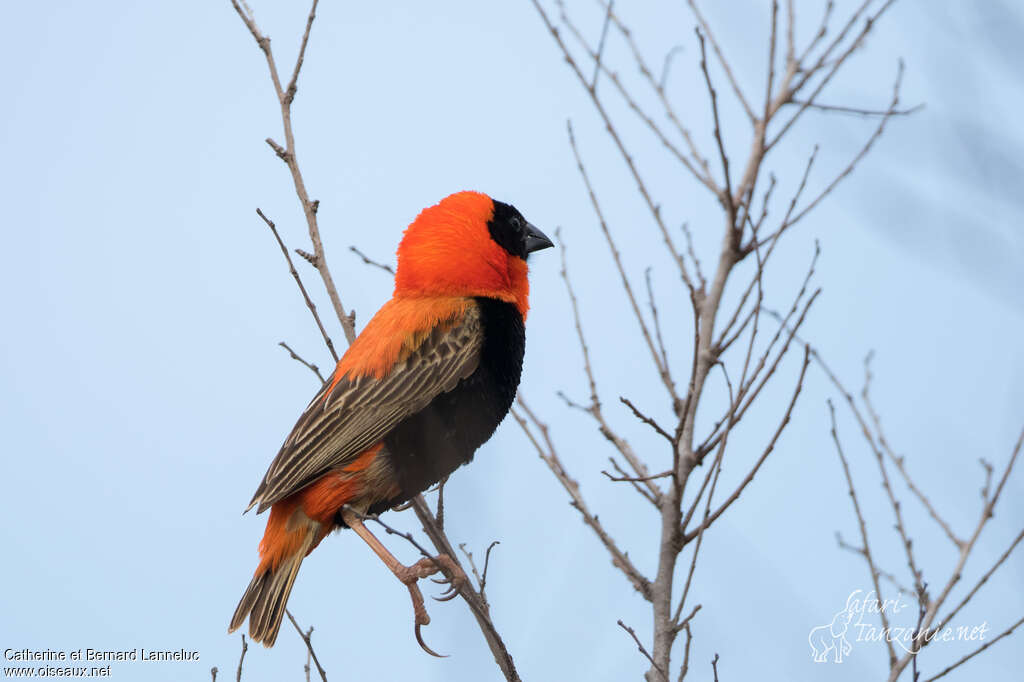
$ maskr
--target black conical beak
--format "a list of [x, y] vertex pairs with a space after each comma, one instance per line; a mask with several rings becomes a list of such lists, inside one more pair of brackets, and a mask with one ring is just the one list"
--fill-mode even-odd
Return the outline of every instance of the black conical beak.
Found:
[[540, 250], [553, 247], [554, 245], [550, 239], [542, 232], [537, 228], [531, 224], [527, 223], [526, 227], [525, 248], [527, 254]]

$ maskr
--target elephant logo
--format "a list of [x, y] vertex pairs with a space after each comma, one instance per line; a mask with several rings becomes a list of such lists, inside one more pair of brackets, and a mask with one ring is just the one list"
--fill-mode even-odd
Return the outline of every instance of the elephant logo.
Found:
[[856, 604], [851, 604], [857, 591], [850, 595], [844, 608], [835, 614], [831, 623], [813, 628], [809, 633], [808, 640], [812, 650], [813, 660], [817, 663], [826, 662], [829, 651], [833, 652], [833, 659], [835, 663], [841, 663], [844, 656], [848, 656], [852, 650], [852, 646], [846, 637], [848, 627], [855, 616]]

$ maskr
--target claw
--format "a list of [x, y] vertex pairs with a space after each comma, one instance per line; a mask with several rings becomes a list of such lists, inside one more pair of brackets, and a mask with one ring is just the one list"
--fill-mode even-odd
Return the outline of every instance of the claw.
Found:
[[459, 596], [460, 592], [458, 586], [453, 585], [441, 595], [432, 597], [435, 600], [439, 602], [446, 602], [451, 600], [458, 596]]
[[444, 655], [439, 654], [426, 645], [422, 637], [421, 626], [429, 624], [431, 619], [426, 611], [422, 595], [415, 581], [413, 581], [407, 584], [414, 608], [414, 630], [416, 639], [418, 643], [425, 652], [436, 657], [447, 657]]
[[[449, 556], [442, 555], [433, 558], [425, 557], [410, 566], [399, 566], [393, 570], [401, 582], [407, 586], [414, 606], [414, 616], [415, 634], [417, 642], [426, 653], [436, 657], [447, 657], [434, 651], [423, 642], [421, 627], [430, 623], [430, 618], [426, 611], [422, 594], [418, 586], [418, 580], [428, 578], [438, 584], [447, 584], [448, 588], [439, 596], [431, 598], [441, 602], [450, 601], [459, 595], [462, 583], [467, 580], [463, 571]], [[431, 578], [437, 572], [445, 572], [444, 578]]]
[[431, 649], [424, 641], [421, 634], [421, 625], [417, 622], [415, 625], [415, 636], [419, 645], [426, 653], [439, 658], [444, 658], [449, 656], [445, 655], [439, 654]]

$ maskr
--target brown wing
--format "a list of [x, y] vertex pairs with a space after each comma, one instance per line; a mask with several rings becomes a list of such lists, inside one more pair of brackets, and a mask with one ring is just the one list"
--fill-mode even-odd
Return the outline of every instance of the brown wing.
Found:
[[258, 513], [280, 500], [300, 490], [330, 470], [342, 466], [382, 439], [402, 420], [426, 407], [437, 395], [451, 390], [464, 378], [469, 376], [478, 366], [483, 334], [478, 308], [471, 305], [458, 325], [434, 329], [416, 348], [400, 359], [383, 379], [367, 376], [352, 380], [343, 377], [332, 389], [329, 383], [317, 394], [301, 416], [266, 473], [248, 508], [259, 505]]

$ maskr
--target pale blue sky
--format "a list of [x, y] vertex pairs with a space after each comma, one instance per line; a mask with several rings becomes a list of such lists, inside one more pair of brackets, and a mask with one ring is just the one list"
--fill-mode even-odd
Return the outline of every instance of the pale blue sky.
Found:
[[[5, 266], [0, 271], [4, 332], [0, 337], [0, 431], [2, 438], [0, 648], [197, 648], [201, 662], [114, 667], [120, 680], [207, 679], [210, 666], [234, 670], [240, 642], [224, 630], [254, 567], [264, 518], [240, 514], [277, 447], [316, 387], [315, 379], [275, 345], [282, 339], [325, 368], [330, 360], [255, 206], [263, 207], [292, 246], [303, 246], [303, 221], [285, 169], [261, 140], [279, 136], [280, 121], [262, 57], [227, 0], [171, 3], [7, 3], [0, 46], [5, 96], [0, 115]], [[859, 387], [864, 352], [876, 349], [876, 394], [891, 440], [961, 533], [976, 519], [982, 476], [977, 457], [1004, 463], [1024, 422], [1022, 164], [1024, 13], [1011, 3], [904, 2], [883, 22], [829, 100], [885, 105], [897, 57], [907, 61], [903, 102], [928, 104], [914, 119], [896, 120], [852, 179], [789, 237], [769, 278], [781, 307], [796, 288], [818, 238], [820, 299], [804, 330], [844, 378]], [[386, 260], [417, 210], [459, 189], [479, 189], [511, 203], [548, 233], [562, 226], [602, 389], [613, 421], [656, 463], [657, 443], [614, 404], [622, 393], [666, 416], [659, 385], [641, 352], [564, 135], [570, 116], [635, 278], [653, 261], [674, 363], [681, 377], [688, 365], [689, 314], [621, 163], [529, 2], [346, 3], [323, 0], [294, 109], [299, 154], [343, 299], [363, 323], [390, 294], [390, 281], [346, 252], [350, 243]], [[695, 585], [694, 675], [708, 680], [711, 655], [721, 654], [720, 679], [864, 680], [882, 676], [884, 647], [860, 642], [842, 665], [811, 663], [806, 635], [870, 582], [864, 565], [835, 547], [834, 530], [855, 538], [856, 527], [828, 435], [825, 399], [834, 393], [812, 370], [790, 429], [736, 508], [706, 537]], [[614, 621], [621, 618], [648, 638], [650, 611], [615, 569], [511, 420], [446, 489], [450, 536], [479, 552], [496, 538], [488, 589], [493, 615], [525, 680], [638, 679], [646, 663]], [[414, 644], [407, 595], [360, 542], [344, 533], [331, 538], [305, 563], [289, 605], [302, 623], [311, 625], [329, 679], [498, 679], [497, 668], [462, 603], [432, 604], [428, 643], [451, 658], [429, 659]], [[553, 424], [556, 441], [592, 506], [644, 569], [653, 574], [656, 522], [628, 490], [603, 479], [609, 449], [585, 418], [560, 404], [553, 392], [585, 393], [556, 252], [532, 258], [532, 300], [523, 391]], [[620, 105], [613, 106], [671, 220], [689, 220], [707, 262], [719, 241], [720, 220], [707, 198], [658, 153]], [[790, 190], [813, 143], [822, 143], [819, 181], [854, 154], [872, 124], [855, 118], [814, 115], [774, 167]], [[746, 86], [762, 88], [764, 3], [734, 2], [707, 11]], [[1024, 562], [1016, 555], [988, 585], [963, 622], [1003, 629], [1024, 613]], [[620, 7], [653, 62], [693, 30], [682, 2]], [[891, 571], [903, 566], [869, 458], [844, 412], [841, 427]], [[1018, 471], [968, 570], [967, 582], [1004, 550], [1024, 519], [1024, 476]], [[287, 629], [274, 649], [250, 648], [245, 681], [301, 679], [303, 643]], [[734, 446], [735, 460], [723, 476], [737, 476], [780, 414], [795, 368], [790, 364]], [[253, 10], [284, 65], [294, 56], [307, 7], [255, 1]], [[1002, 643], [948, 679], [1012, 679], [1022, 662], [1019, 637]], [[690, 44], [673, 67], [677, 102], [699, 131], [708, 118]], [[953, 565], [952, 552], [908, 497], [908, 521], [937, 583]], [[727, 111], [727, 144], [738, 157], [747, 151], [745, 122]], [[965, 650], [937, 645], [921, 663], [931, 675]], [[590, 2], [576, 5], [589, 36], [601, 29]], [[820, 16], [817, 2], [801, 13], [804, 31]], [[323, 310], [329, 307], [311, 272], [305, 277]], [[392, 523], [412, 528], [410, 516], [392, 514]], [[612, 41], [610, 58], [628, 56]]]

